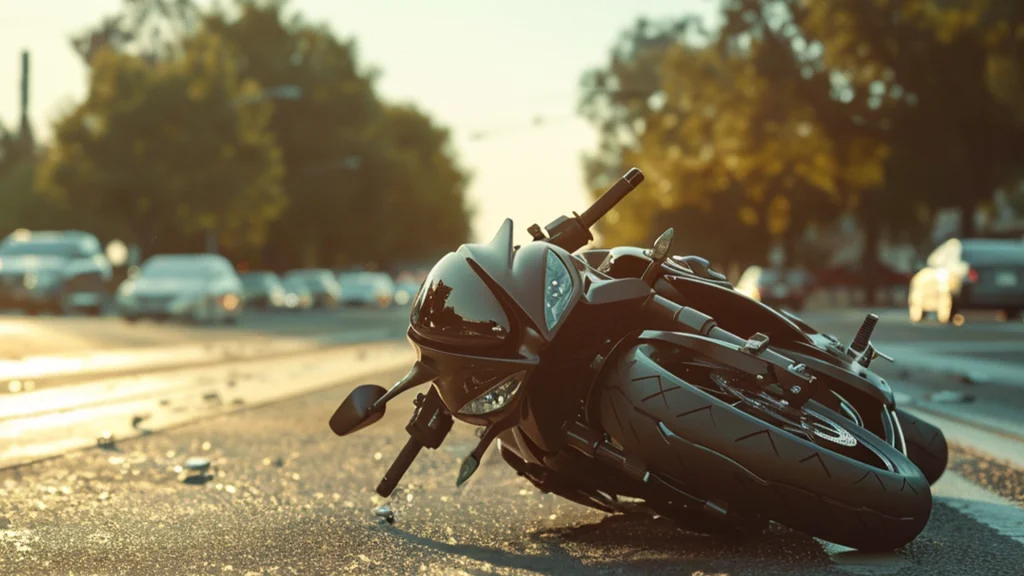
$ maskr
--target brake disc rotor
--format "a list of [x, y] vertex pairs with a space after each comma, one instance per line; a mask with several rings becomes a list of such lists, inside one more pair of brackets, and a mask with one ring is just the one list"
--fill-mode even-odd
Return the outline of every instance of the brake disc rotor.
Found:
[[853, 447], [857, 445], [857, 439], [848, 431], [831, 420], [817, 413], [807, 414], [808, 418], [802, 418], [803, 427], [816, 436], [824, 440], [847, 447]]
[[710, 378], [720, 387], [735, 396], [743, 402], [784, 422], [790, 426], [801, 429], [806, 433], [822, 440], [845, 447], [857, 447], [857, 440], [850, 432], [833, 421], [817, 413], [790, 406], [785, 400], [775, 397], [764, 391], [759, 390], [753, 393], [741, 387], [734, 386], [733, 381], [739, 380], [729, 378], [717, 373], [711, 373]]

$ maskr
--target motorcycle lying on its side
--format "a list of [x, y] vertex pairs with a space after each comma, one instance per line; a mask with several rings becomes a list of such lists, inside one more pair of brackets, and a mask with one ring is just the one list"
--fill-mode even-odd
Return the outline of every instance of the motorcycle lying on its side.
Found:
[[[872, 432], [909, 457], [932, 485], [940, 478], [948, 462], [948, 448], [944, 434], [939, 428], [896, 406], [892, 390], [887, 382], [869, 369], [872, 361], [880, 357], [890, 362], [894, 360], [875, 349], [870, 339], [878, 321], [877, 315], [868, 314], [850, 345], [846, 347], [833, 335], [820, 333], [792, 313], [771, 308], [736, 291], [723, 275], [712, 269], [708, 260], [696, 256], [673, 256], [662, 264], [661, 276], [653, 286], [658, 294], [691, 309], [678, 319], [704, 334], [715, 325], [745, 340], [761, 332], [771, 336], [769, 347], [805, 365], [823, 383], [814, 399]], [[650, 251], [632, 247], [616, 247], [608, 250], [588, 250], [580, 253], [592, 266], [614, 278], [642, 277], [652, 263]]]
[[544, 491], [608, 512], [639, 510], [673, 519], [685, 529], [712, 533], [761, 529], [770, 520], [831, 542], [863, 550], [890, 550], [910, 542], [923, 530], [931, 511], [930, 482], [909, 457], [889, 387], [867, 368], [879, 354], [869, 343], [871, 319], [848, 350], [800, 322], [764, 307], [743, 307], [728, 282], [699, 258], [670, 258], [671, 228], [648, 249], [630, 248], [575, 253], [592, 240], [589, 229], [644, 179], [640, 171], [632, 168], [584, 213], [559, 217], [545, 228], [529, 227], [534, 242], [516, 247], [509, 219], [489, 244], [465, 244], [436, 263], [413, 301], [408, 338], [419, 356], [409, 372], [389, 390], [371, 383], [354, 389], [331, 417], [330, 426], [341, 437], [379, 421], [389, 400], [424, 383], [434, 384], [416, 397], [406, 444], [376, 489], [388, 497], [421, 449], [439, 447], [457, 419], [483, 428], [479, 443], [463, 462], [456, 482], [460, 486], [474, 474], [487, 448], [496, 441], [505, 462]]

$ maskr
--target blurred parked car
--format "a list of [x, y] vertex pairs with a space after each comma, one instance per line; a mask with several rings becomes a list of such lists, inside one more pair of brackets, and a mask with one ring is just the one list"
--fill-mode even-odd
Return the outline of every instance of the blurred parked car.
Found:
[[14, 307], [31, 314], [46, 311], [61, 314], [83, 309], [94, 316], [100, 314], [109, 293], [113, 275], [112, 268], [94, 234], [78, 231], [40, 231], [16, 230], [0, 242], [0, 307]]
[[908, 299], [909, 316], [912, 322], [920, 322], [925, 314], [934, 313], [939, 322], [948, 324], [960, 311], [972, 309], [992, 309], [1004, 311], [1008, 319], [1019, 319], [1024, 308], [1024, 241], [996, 239], [954, 239], [943, 243], [930, 254], [925, 267], [911, 278]]
[[399, 273], [396, 277], [394, 299], [395, 304], [402, 306], [409, 305], [419, 290], [426, 277], [426, 273], [415, 273], [406, 271]]
[[750, 266], [741, 276], [736, 285], [735, 289], [753, 299], [775, 308], [786, 308], [796, 311], [801, 310], [808, 295], [813, 285], [813, 277], [806, 271], [800, 268], [785, 269], [781, 268], [763, 268], [759, 266]]
[[244, 304], [248, 308], [268, 310], [285, 307], [285, 301], [286, 291], [277, 274], [269, 271], [253, 271], [240, 275], [244, 292]]
[[231, 263], [225, 257], [215, 254], [154, 255], [144, 263], [138, 275], [123, 282], [117, 290], [116, 301], [119, 313], [129, 322], [144, 318], [164, 319], [175, 318], [199, 322], [236, 322], [243, 306], [243, 285]]
[[341, 303], [347, 305], [374, 305], [384, 308], [390, 306], [394, 296], [395, 286], [393, 281], [387, 273], [381, 272], [362, 272], [344, 272], [338, 275], [341, 288]]
[[287, 272], [285, 279], [298, 279], [303, 282], [312, 294], [314, 307], [321, 308], [337, 307], [341, 297], [341, 288], [333, 272], [327, 269], [297, 269]]
[[293, 277], [283, 279], [282, 284], [285, 291], [284, 302], [284, 307], [291, 310], [307, 310], [313, 307], [314, 301], [313, 295], [304, 279]]

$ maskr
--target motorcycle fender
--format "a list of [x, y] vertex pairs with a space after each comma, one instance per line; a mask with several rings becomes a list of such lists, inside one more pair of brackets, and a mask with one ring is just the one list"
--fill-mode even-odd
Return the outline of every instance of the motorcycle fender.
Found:
[[809, 344], [813, 344], [809, 336], [787, 317], [767, 306], [729, 288], [707, 281], [682, 275], [669, 275], [664, 278], [684, 299], [685, 305], [696, 309], [712, 317], [721, 328], [745, 338], [752, 336], [756, 331], [772, 335], [773, 341], [791, 341]]
[[722, 341], [707, 337], [677, 332], [657, 331], [643, 331], [638, 338], [639, 342], [663, 342], [689, 349], [714, 361], [751, 375], [768, 375], [767, 363], [731, 344]]
[[815, 372], [826, 378], [839, 382], [869, 396], [892, 409], [895, 404], [894, 396], [891, 388], [886, 381], [872, 371], [862, 367], [859, 373], [853, 373], [841, 367], [813, 356], [787, 349], [778, 351], [790, 358], [805, 365], [810, 371]]

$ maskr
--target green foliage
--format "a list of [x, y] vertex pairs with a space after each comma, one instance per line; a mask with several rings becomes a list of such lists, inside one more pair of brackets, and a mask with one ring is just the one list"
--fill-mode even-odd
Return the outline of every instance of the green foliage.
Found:
[[463, 194], [467, 179], [448, 147], [448, 136], [421, 113], [390, 108], [379, 100], [373, 89], [373, 72], [359, 69], [354, 43], [340, 41], [328, 30], [297, 18], [285, 22], [281, 2], [242, 2], [240, 16], [233, 19], [221, 13], [209, 16], [206, 26], [227, 38], [243, 56], [242, 72], [266, 86], [300, 86], [302, 101], [277, 103], [270, 126], [283, 150], [287, 176], [284, 182], [291, 205], [276, 224], [265, 254], [269, 264], [284, 267], [302, 259], [308, 264], [327, 265], [394, 261], [447, 251], [468, 238], [468, 219]]
[[192, 0], [125, 0], [124, 9], [74, 39], [73, 44], [92, 69], [89, 99], [56, 125], [56, 141], [39, 170], [38, 185], [46, 197], [72, 210], [81, 226], [88, 224], [106, 236], [118, 235], [141, 241], [149, 251], [202, 250], [206, 231], [215, 230], [222, 251], [252, 264], [276, 268], [390, 262], [439, 254], [468, 239], [469, 225], [464, 193], [468, 176], [457, 163], [446, 131], [416, 109], [386, 105], [373, 89], [374, 72], [359, 68], [354, 42], [341, 40], [325, 27], [284, 15], [284, 1], [236, 0], [230, 11], [200, 11]]
[[217, 35], [202, 33], [190, 39], [182, 57], [153, 63], [105, 48], [93, 56], [89, 98], [56, 124], [54, 142], [41, 164], [38, 176], [39, 191], [79, 214], [110, 222], [121, 233], [151, 250], [173, 250], [199, 244], [207, 230], [216, 230], [220, 244], [230, 253], [244, 254], [263, 245], [267, 224], [277, 216], [286, 202], [279, 183], [283, 172], [279, 149], [268, 127], [272, 106], [269, 102], [238, 107], [237, 100], [260, 92], [258, 84], [240, 78], [229, 49]]
[[723, 3], [724, 26], [714, 34], [702, 33], [690, 18], [656, 24], [642, 22], [626, 31], [614, 48], [608, 64], [584, 75], [581, 110], [601, 131], [600, 149], [584, 163], [595, 193], [630, 165], [638, 165], [648, 176], [647, 188], [610, 216], [604, 236], [612, 242], [648, 243], [665, 225], [676, 225], [681, 244], [720, 260], [762, 260], [770, 242], [792, 246], [807, 226], [825, 224], [844, 210], [855, 209], [873, 236], [883, 227], [921, 240], [936, 209], [949, 205], [971, 210], [998, 186], [1019, 178], [1024, 164], [1024, 103], [1024, 4], [981, 0], [728, 0]]

